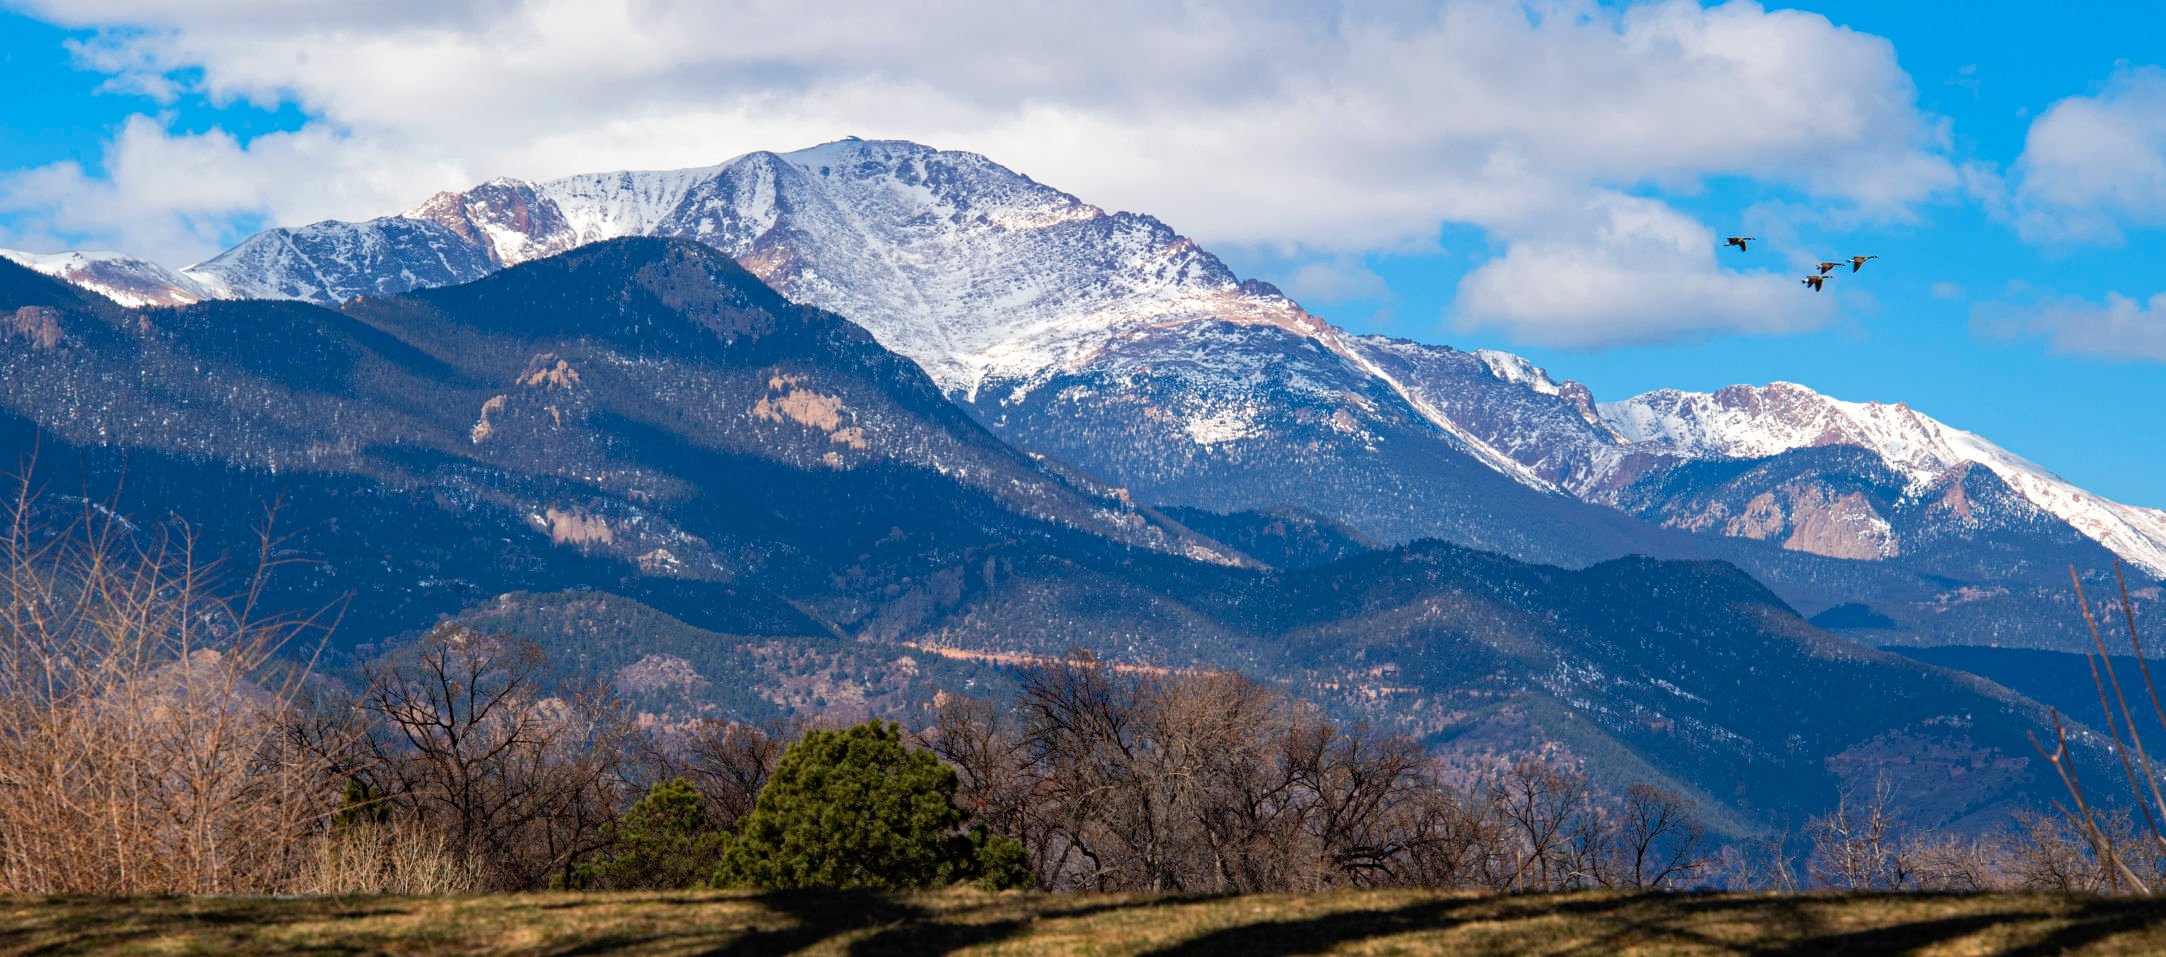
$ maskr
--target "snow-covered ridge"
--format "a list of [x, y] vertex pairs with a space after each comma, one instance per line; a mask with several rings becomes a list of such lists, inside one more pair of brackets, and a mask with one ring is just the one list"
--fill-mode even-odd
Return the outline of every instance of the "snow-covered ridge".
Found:
[[1691, 457], [1758, 458], [1807, 447], [1847, 445], [1869, 449], [1918, 488], [1928, 487], [1954, 469], [1972, 463], [1989, 469], [2025, 498], [2150, 574], [2166, 576], [2166, 510], [2132, 506], [2101, 498], [1971, 432], [1950, 427], [1903, 404], [1838, 401], [1795, 383], [1777, 382], [1764, 387], [1732, 386], [1710, 394], [1661, 390], [1597, 407], [1602, 418], [1631, 444]]
[[[789, 297], [837, 312], [867, 327], [885, 345], [919, 363], [946, 390], [973, 398], [986, 383], [999, 380], [1009, 393], [1087, 365], [1113, 342], [1139, 331], [1199, 320], [1273, 326], [1315, 340], [1345, 360], [1357, 375], [1380, 378], [1422, 416], [1492, 467], [1534, 487], [1552, 487], [1519, 463], [1490, 447], [1363, 355], [1344, 334], [1270, 287], [1241, 282], [1214, 256], [1152, 217], [1104, 210], [973, 154], [937, 150], [911, 143], [845, 140], [788, 153], [753, 153], [716, 166], [672, 171], [590, 174], [537, 184], [498, 179], [462, 194], [440, 194], [402, 216], [437, 223], [484, 247], [493, 263], [506, 266], [587, 243], [631, 234], [694, 238], [724, 250]], [[1195, 434], [1200, 445], [1225, 440], [1232, 432], [1214, 427]]]
[[191, 280], [154, 263], [116, 252], [82, 251], [42, 254], [0, 249], [0, 256], [36, 271], [74, 284], [105, 296], [124, 306], [137, 307], [181, 305], [218, 297]]
[[1505, 381], [1524, 386], [1540, 394], [1555, 396], [1560, 394], [1560, 388], [1544, 371], [1518, 355], [1490, 349], [1475, 350], [1474, 355], [1484, 363], [1496, 377]]
[[[501, 268], [623, 235], [695, 239], [721, 249], [787, 296], [849, 317], [870, 330], [884, 345], [916, 361], [947, 391], [973, 399], [991, 381], [1011, 395], [1084, 368], [1125, 336], [1202, 320], [1273, 327], [1317, 342], [1346, 362], [1348, 377], [1381, 379], [1421, 417], [1491, 467], [1535, 487], [1553, 487], [1516, 461], [1473, 436], [1438, 406], [1373, 362], [1344, 334], [1266, 284], [1241, 282], [1219, 259], [1150, 216], [1104, 210], [975, 154], [937, 150], [916, 144], [848, 139], [789, 153], [755, 152], [707, 168], [586, 174], [545, 182], [495, 179], [460, 193], [440, 193], [403, 213], [359, 223], [328, 222], [265, 231], [171, 278], [173, 286], [200, 297], [284, 298], [331, 304], [352, 298], [469, 281]], [[1229, 379], [1225, 399], [1238, 405], [1244, 385]], [[1226, 429], [1204, 429], [1198, 443], [1224, 440]]]
[[790, 297], [845, 315], [870, 329], [885, 345], [919, 362], [946, 390], [971, 395], [989, 379], [1028, 382], [1080, 364], [1114, 338], [1135, 329], [1206, 318], [1277, 326], [1316, 336], [1326, 326], [1288, 299], [1246, 289], [1217, 259], [1150, 217], [1108, 212], [972, 154], [940, 151], [910, 143], [846, 140], [789, 153], [752, 153], [715, 166], [681, 170], [591, 174], [538, 183], [499, 179], [463, 193], [441, 193], [401, 217], [437, 225], [480, 247], [494, 266], [507, 266], [591, 242], [635, 234], [696, 239], [725, 251]]
[[[1355, 393], [1380, 382], [1453, 445], [1520, 483], [1600, 502], [1618, 486], [1678, 458], [1758, 458], [1802, 447], [1839, 444], [1868, 447], [1922, 489], [1965, 462], [1985, 466], [2037, 505], [2150, 572], [2166, 575], [2166, 513], [2102, 500], [1970, 433], [1949, 428], [1904, 406], [1841, 402], [1788, 382], [1703, 394], [1663, 391], [1597, 407], [1584, 385], [1553, 378], [1520, 356], [1348, 335], [1264, 283], [1240, 281], [1218, 258], [1151, 216], [1105, 210], [978, 156], [906, 143], [850, 139], [787, 153], [758, 152], [695, 169], [585, 174], [544, 182], [503, 179], [435, 196], [396, 216], [268, 230], [201, 264], [176, 272], [116, 254], [3, 255], [131, 305], [177, 304], [218, 297], [285, 298], [323, 303], [471, 281], [499, 269], [612, 237], [659, 236], [697, 240], [722, 250], [790, 298], [845, 315], [924, 368], [943, 389], [975, 402], [1018, 402], [1047, 381], [1096, 368], [1125, 342], [1191, 323], [1218, 322], [1280, 330], [1316, 343], [1340, 361], [1316, 394]], [[1150, 359], [1202, 370], [1197, 410], [1185, 430], [1198, 449], [1264, 441], [1261, 378], [1202, 348]]]

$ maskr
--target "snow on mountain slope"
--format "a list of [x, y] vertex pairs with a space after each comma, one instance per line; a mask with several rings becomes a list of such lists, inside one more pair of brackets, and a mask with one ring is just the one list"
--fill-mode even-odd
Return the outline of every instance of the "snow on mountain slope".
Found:
[[486, 275], [496, 268], [482, 249], [439, 223], [402, 217], [387, 217], [360, 223], [326, 221], [302, 227], [273, 229], [255, 235], [220, 255], [182, 271], [182, 275], [218, 298], [291, 299], [328, 304], [363, 295], [383, 295], [468, 282]]
[[1645, 449], [1670, 451], [1691, 458], [1759, 458], [1810, 446], [1849, 445], [1869, 449], [1921, 490], [1968, 463], [1987, 468], [2028, 500], [2152, 575], [2166, 575], [2166, 510], [2130, 506], [2098, 497], [1973, 433], [1955, 429], [1911, 409], [1907, 404], [1858, 403], [1830, 398], [1798, 384], [1777, 382], [1764, 387], [1732, 386], [1711, 394], [1663, 390], [1597, 406], [1602, 419], [1629, 443]]
[[[1469, 442], [1507, 456], [1529, 471], [1584, 500], [1619, 508], [1671, 526], [1764, 538], [1776, 511], [1800, 528], [1826, 534], [1801, 536], [1785, 547], [1844, 557], [1886, 557], [1895, 553], [1893, 541], [1874, 541], [1875, 516], [1848, 515], [1860, 506], [1835, 488], [1872, 477], [1843, 471], [1840, 457], [1817, 460], [1837, 470], [1819, 477], [1822, 487], [1796, 489], [1801, 498], [1785, 506], [1770, 501], [1752, 516], [1671, 514], [1672, 503], [1650, 502], [1637, 483], [1682, 474], [1692, 462], [1762, 459], [1801, 449], [1843, 445], [1865, 449], [1898, 475], [1906, 497], [1925, 504], [1964, 484], [1961, 472], [1973, 464], [1991, 472], [2023, 501], [2152, 574], [2166, 574], [2166, 511], [2129, 506], [2097, 497], [1971, 433], [1951, 428], [1904, 406], [1841, 402], [1794, 384], [1728, 388], [1710, 395], [1662, 390], [1620, 402], [1597, 405], [1583, 384], [1555, 381], [1519, 356], [1490, 350], [1463, 353], [1449, 347], [1376, 337], [1360, 337], [1359, 348], [1459, 429]], [[1686, 498], [1715, 491], [1686, 484], [1668, 490]], [[1855, 540], [1836, 541], [1831, 529], [1856, 531]], [[1731, 473], [1701, 471], [1710, 478]]]
[[[1181, 448], [1163, 450], [1165, 461], [1269, 461], [1271, 445], [1296, 433], [1266, 429], [1274, 403], [1292, 401], [1332, 427], [1306, 435], [1351, 455], [1373, 454], [1403, 407], [1443, 441], [1424, 462], [1461, 452], [1522, 485], [1612, 506], [1618, 489], [1687, 460], [1755, 458], [1815, 445], [1854, 444], [1871, 449], [1922, 489], [1958, 463], [1976, 462], [2073, 527], [2149, 570], [2166, 573], [2166, 513], [2103, 501], [1972, 435], [1949, 429], [1904, 407], [1839, 403], [1797, 386], [1724, 390], [1710, 397], [1658, 392], [1598, 409], [1584, 385], [1553, 379], [1518, 356], [1345, 334], [1263, 282], [1239, 280], [1219, 259], [1150, 216], [1104, 210], [974, 154], [853, 138], [790, 153], [759, 152], [694, 170], [595, 173], [539, 183], [505, 179], [435, 196], [398, 216], [270, 230], [180, 274], [105, 253], [41, 258], [36, 267], [137, 305], [209, 297], [291, 298], [323, 303], [463, 282], [602, 239], [641, 235], [694, 239], [723, 250], [788, 297], [850, 317], [1029, 448], [1060, 445], [1045, 423], [1003, 413], [1049, 383], [1091, 381], [1094, 400], [1159, 401]], [[1237, 340], [1267, 354], [1272, 336], [1229, 337], [1202, 328], [1216, 322], [1314, 343], [1336, 360], [1262, 373], [1223, 346]], [[1102, 426], [1075, 419], [1078, 443]], [[1105, 471], [1117, 479], [1131, 471], [1109, 460]], [[1389, 499], [1396, 478], [1371, 490]]]
[[49, 254], [40, 254], [0, 249], [0, 256], [39, 272], [96, 292], [124, 306], [137, 307], [183, 305], [214, 297], [197, 283], [152, 262], [113, 252], [77, 251]]
[[[974, 154], [933, 150], [916, 144], [845, 140], [787, 154], [756, 153], [704, 170], [586, 175], [535, 185], [506, 202], [522, 185], [501, 180], [458, 198], [445, 193], [409, 214], [448, 223], [473, 222], [499, 262], [508, 263], [615, 235], [650, 234], [697, 239], [725, 250], [786, 295], [854, 318], [888, 346], [920, 363], [946, 390], [972, 398], [991, 381], [1012, 395], [1088, 365], [1119, 341], [1156, 329], [1200, 320], [1276, 327], [1319, 342], [1349, 365], [1349, 375], [1378, 378], [1464, 450], [1523, 483], [1546, 489], [1548, 483], [1474, 438], [1375, 364], [1345, 335], [1266, 284], [1239, 281], [1220, 260], [1152, 217], [1105, 211]], [[1198, 444], [1221, 442], [1228, 433], [1222, 423], [1192, 430]], [[1224, 404], [1231, 409], [1249, 402], [1230, 378]]]
[[[712, 167], [670, 171], [593, 173], [538, 184], [501, 178], [461, 193], [440, 193], [401, 215], [359, 223], [330, 222], [262, 233], [184, 274], [215, 296], [298, 299], [328, 304], [351, 298], [468, 281], [490, 271], [604, 239], [640, 235], [694, 239], [723, 250], [790, 298], [849, 316], [891, 349], [918, 362], [944, 390], [972, 401], [991, 382], [1010, 397], [1087, 366], [1118, 341], [1192, 321], [1275, 327], [1318, 342], [1342, 359], [1352, 380], [1380, 379], [1455, 446], [1526, 485], [1549, 490], [1551, 484], [1479, 440], [1379, 366], [1347, 336], [1264, 283], [1241, 281], [1217, 258], [1151, 216], [1103, 210], [974, 154], [853, 138], [790, 153], [752, 153]], [[1244, 383], [1228, 376], [1224, 406], [1248, 403]], [[1225, 428], [1210, 425], [1193, 431], [1199, 445], [1224, 441]]]
[[653, 235], [697, 239], [731, 254], [788, 296], [852, 317], [893, 349], [918, 361], [947, 390], [971, 395], [988, 377], [1024, 381], [1082, 362], [1111, 339], [1127, 331], [1198, 318], [1275, 325], [1320, 335], [1325, 325], [1284, 297], [1244, 286], [1216, 259], [1150, 217], [1107, 212], [978, 157], [903, 143], [844, 141], [787, 154], [753, 153], [712, 168], [594, 174], [535, 184], [500, 179], [463, 194], [440, 194], [403, 216], [437, 224], [485, 248], [493, 263], [507, 265], [618, 235]]
[[1450, 423], [1449, 430], [1490, 457], [1505, 459], [1546, 486], [1561, 488], [1586, 499], [1585, 489], [1615, 472], [1623, 442], [1596, 416], [1591, 392], [1578, 382], [1558, 383], [1522, 357], [1492, 349], [1464, 352], [1444, 346], [1378, 336], [1361, 336], [1353, 343], [1374, 368], [1418, 400], [1432, 419]]

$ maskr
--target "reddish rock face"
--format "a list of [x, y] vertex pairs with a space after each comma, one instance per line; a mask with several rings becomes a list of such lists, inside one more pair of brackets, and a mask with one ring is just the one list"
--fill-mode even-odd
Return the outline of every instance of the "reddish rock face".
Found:
[[60, 314], [51, 308], [31, 306], [15, 309], [0, 328], [11, 336], [26, 339], [32, 348], [43, 351], [56, 348], [62, 340], [62, 332], [59, 323]]
[[404, 216], [436, 223], [480, 249], [494, 266], [501, 267], [571, 249], [577, 239], [554, 201], [540, 196], [532, 185], [508, 180], [496, 180], [463, 193], [440, 192]]

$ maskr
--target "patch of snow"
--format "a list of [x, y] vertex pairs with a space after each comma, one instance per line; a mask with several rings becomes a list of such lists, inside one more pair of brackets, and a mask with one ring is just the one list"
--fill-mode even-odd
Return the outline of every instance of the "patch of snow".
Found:
[[1207, 415], [1192, 417], [1186, 422], [1186, 431], [1194, 442], [1205, 447], [1254, 437], [1263, 434], [1257, 420], [1256, 410], [1250, 407], [1226, 407], [1214, 411]]
[[1522, 357], [1497, 350], [1484, 349], [1475, 351], [1474, 355], [1482, 361], [1496, 377], [1510, 383], [1524, 386], [1540, 394], [1555, 396], [1560, 394], [1560, 387], [1550, 379], [1546, 372]]
[[2099, 497], [1973, 433], [1950, 427], [1903, 404], [1838, 401], [1795, 383], [1777, 382], [1764, 387], [1733, 386], [1711, 394], [1663, 390], [1597, 406], [1603, 419], [1631, 443], [1696, 457], [1759, 458], [1809, 446], [1848, 445], [1866, 448], [1907, 479], [1914, 490], [1929, 487], [1958, 465], [1975, 464], [1987, 468], [2023, 497], [2149, 574], [2166, 576], [2166, 510], [2127, 505]]

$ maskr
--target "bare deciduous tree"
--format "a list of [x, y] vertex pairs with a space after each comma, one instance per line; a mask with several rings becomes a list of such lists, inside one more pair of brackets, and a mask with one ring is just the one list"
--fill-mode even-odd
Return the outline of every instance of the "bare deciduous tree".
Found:
[[751, 812], [764, 785], [774, 771], [787, 744], [798, 736], [799, 729], [781, 725], [762, 727], [735, 721], [707, 720], [694, 728], [679, 750], [659, 756], [663, 777], [682, 777], [691, 782], [701, 794], [708, 825], [716, 830], [734, 830], [738, 821]]
[[1642, 784], [1628, 787], [1618, 819], [1617, 838], [1618, 866], [1614, 869], [1620, 884], [1637, 889], [1670, 888], [1698, 876], [1707, 869], [1703, 833], [1682, 795], [1661, 788]]
[[580, 856], [599, 847], [604, 825], [614, 817], [627, 792], [621, 770], [633, 724], [611, 693], [599, 687], [576, 687], [545, 696], [541, 678], [545, 660], [535, 646], [447, 624], [426, 635], [408, 654], [369, 668], [360, 709], [377, 719], [364, 739], [358, 773], [393, 811], [393, 825], [442, 833], [455, 859], [473, 868], [487, 887], [510, 889], [538, 887], [569, 874]]
[[2004, 884], [1996, 866], [1997, 850], [2003, 839], [1987, 836], [1972, 836], [1952, 833], [1934, 836], [1920, 841], [1907, 849], [1911, 862], [1908, 869], [1913, 876], [1912, 887], [1924, 891], [1978, 892], [1998, 889]]
[[[1227, 673], [1184, 674], [1117, 670], [1079, 655], [1075, 662], [1038, 669], [1026, 678], [1019, 705], [1011, 712], [986, 701], [947, 696], [938, 701], [928, 742], [960, 772], [962, 805], [981, 821], [1024, 842], [1040, 882], [1046, 888], [1212, 892], [1304, 891], [1351, 886], [1487, 886], [1502, 889], [1549, 889], [1608, 885], [1627, 879], [1659, 887], [1702, 869], [1699, 829], [1681, 798], [1649, 789], [1609, 808], [1575, 769], [1540, 761], [1517, 762], [1469, 789], [1446, 784], [1421, 749], [1407, 739], [1339, 725], [1251, 680]], [[1638, 828], [1628, 839], [1619, 827], [1629, 820]]]
[[1598, 885], [1601, 861], [1608, 849], [1603, 843], [1599, 809], [1583, 772], [1528, 755], [1489, 777], [1486, 787], [1490, 802], [1502, 816], [1510, 836], [1510, 876], [1505, 887], [1512, 890], [1555, 890]]

